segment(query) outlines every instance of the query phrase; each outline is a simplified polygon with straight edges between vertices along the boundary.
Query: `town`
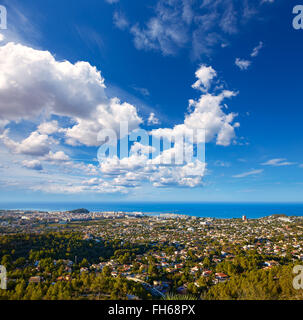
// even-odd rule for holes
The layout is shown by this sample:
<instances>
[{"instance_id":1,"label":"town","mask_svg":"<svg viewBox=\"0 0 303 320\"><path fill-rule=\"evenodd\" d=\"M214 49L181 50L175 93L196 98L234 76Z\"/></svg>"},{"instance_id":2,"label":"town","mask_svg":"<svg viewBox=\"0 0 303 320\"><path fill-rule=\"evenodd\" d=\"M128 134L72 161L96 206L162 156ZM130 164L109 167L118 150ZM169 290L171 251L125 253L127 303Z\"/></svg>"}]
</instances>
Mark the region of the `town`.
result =
<instances>
[{"instance_id":1,"label":"town","mask_svg":"<svg viewBox=\"0 0 303 320\"><path fill-rule=\"evenodd\" d=\"M257 219L249 219L245 216L240 219L225 219L205 218L173 214L150 215L137 212L90 212L84 208L70 211L58 212L15 210L0 210L0 262L8 269L8 290L0 292L1 299L156 299L171 299L181 297L190 297L194 299L281 299L302 297L302 293L292 288L292 267L303 262L303 217L275 215Z\"/></svg>"}]
</instances>

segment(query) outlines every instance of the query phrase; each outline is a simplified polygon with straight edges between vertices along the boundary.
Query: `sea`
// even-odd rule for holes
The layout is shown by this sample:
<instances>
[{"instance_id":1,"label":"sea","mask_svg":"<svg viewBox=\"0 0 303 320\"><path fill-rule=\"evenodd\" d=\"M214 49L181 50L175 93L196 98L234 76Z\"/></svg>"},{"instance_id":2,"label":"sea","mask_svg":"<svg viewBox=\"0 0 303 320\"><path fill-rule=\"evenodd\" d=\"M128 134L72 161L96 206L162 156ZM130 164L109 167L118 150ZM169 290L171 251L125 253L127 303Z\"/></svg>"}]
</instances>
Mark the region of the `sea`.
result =
<instances>
[{"instance_id":1,"label":"sea","mask_svg":"<svg viewBox=\"0 0 303 320\"><path fill-rule=\"evenodd\" d=\"M169 213L180 214L198 217L225 218L240 218L244 215L251 219L263 217L275 214L284 214L288 216L303 216L303 203L195 203L151 202L91 202L87 203L83 202L53 202L49 203L45 202L25 203L17 202L6 203L0 202L0 209L13 209L30 210L53 211L65 211L80 208L85 208L91 211L106 212L104 211L127 212L141 212L145 214L157 215L165 213Z\"/></svg>"}]
</instances>

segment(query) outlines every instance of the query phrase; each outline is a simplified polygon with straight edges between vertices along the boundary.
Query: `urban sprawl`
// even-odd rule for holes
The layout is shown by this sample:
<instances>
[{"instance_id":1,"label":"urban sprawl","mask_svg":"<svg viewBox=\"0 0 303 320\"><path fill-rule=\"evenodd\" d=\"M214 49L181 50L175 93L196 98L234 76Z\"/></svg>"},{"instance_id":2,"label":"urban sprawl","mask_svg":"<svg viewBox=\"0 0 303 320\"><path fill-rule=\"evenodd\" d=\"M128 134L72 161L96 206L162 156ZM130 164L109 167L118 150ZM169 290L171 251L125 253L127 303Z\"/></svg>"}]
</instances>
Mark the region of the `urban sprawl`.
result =
<instances>
[{"instance_id":1,"label":"urban sprawl","mask_svg":"<svg viewBox=\"0 0 303 320\"><path fill-rule=\"evenodd\" d=\"M302 299L302 292L294 289L292 285L293 276L292 271L294 265L303 263L303 217L286 216L282 214L255 219L243 218L223 219L205 218L173 214L150 215L137 212L90 212L84 208L78 210L49 212L34 210L0 210L0 263L6 267L8 276L7 290L0 290L0 299L180 299Z\"/></svg>"}]
</instances>

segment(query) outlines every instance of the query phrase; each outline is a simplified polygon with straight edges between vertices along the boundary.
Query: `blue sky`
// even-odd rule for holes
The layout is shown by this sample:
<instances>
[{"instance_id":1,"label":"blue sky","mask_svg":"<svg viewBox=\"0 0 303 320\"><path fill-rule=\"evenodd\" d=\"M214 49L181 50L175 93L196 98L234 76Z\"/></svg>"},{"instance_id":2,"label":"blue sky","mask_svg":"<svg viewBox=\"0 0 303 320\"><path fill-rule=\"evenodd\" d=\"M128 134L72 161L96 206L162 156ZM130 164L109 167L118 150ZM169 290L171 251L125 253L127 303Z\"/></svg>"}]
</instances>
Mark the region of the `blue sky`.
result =
<instances>
[{"instance_id":1,"label":"blue sky","mask_svg":"<svg viewBox=\"0 0 303 320\"><path fill-rule=\"evenodd\" d=\"M124 0L66 1L47 0L1 1L7 8L8 30L0 30L0 148L0 201L143 201L283 201L300 202L303 184L302 137L302 64L303 32L292 27L294 1L273 0L229 1L186 0L128 1ZM117 130L121 120L128 120L132 129L144 128L156 136L160 132L167 135L199 126L206 127L206 164L196 161L180 167L149 165L144 157L130 157L126 159L109 159L100 165L96 158L98 149L97 134L102 128Z\"/></svg>"}]
</instances>

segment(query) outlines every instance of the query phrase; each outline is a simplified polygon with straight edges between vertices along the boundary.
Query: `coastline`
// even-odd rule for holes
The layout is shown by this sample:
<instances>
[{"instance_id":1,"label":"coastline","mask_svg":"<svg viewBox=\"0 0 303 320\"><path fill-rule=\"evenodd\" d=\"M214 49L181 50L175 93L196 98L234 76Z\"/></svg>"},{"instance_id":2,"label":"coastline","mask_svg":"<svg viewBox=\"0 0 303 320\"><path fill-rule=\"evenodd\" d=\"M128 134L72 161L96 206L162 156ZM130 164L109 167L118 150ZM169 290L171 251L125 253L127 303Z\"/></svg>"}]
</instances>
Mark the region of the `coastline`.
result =
<instances>
[{"instance_id":1,"label":"coastline","mask_svg":"<svg viewBox=\"0 0 303 320\"><path fill-rule=\"evenodd\" d=\"M57 202L51 203L44 202L26 203L0 203L0 210L16 210L53 212L56 211L67 211L79 208L85 208L92 212L109 212L140 213L147 215L173 214L197 217L205 217L223 219L241 218L244 215L251 219L260 218L276 214L282 214L288 216L303 216L303 203L216 203L143 203L133 203L129 202L111 203L101 203L92 202L88 203L84 202L80 203Z\"/></svg>"}]
</instances>

